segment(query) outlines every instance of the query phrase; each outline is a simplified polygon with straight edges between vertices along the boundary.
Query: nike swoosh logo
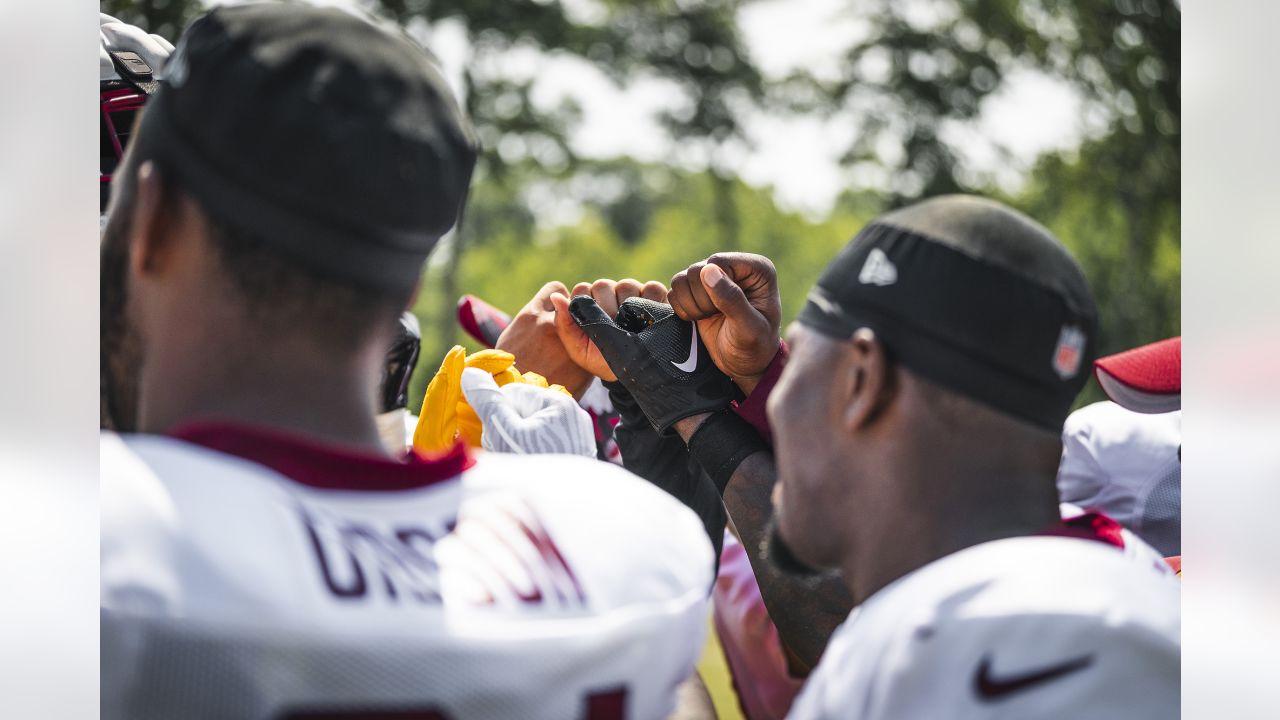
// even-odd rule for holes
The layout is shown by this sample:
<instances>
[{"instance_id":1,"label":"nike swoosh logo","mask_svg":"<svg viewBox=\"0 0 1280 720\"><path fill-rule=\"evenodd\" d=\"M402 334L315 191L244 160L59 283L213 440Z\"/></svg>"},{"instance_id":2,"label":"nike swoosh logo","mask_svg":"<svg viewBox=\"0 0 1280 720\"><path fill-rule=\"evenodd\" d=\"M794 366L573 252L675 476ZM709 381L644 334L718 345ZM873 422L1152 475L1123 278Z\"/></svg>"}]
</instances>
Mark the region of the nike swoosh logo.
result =
<instances>
[{"instance_id":1,"label":"nike swoosh logo","mask_svg":"<svg viewBox=\"0 0 1280 720\"><path fill-rule=\"evenodd\" d=\"M678 363L671 361L676 368L684 372L689 373L694 372L697 366L698 356L697 350L698 336L697 324L692 322L692 330L689 357L682 363Z\"/></svg>"},{"instance_id":2,"label":"nike swoosh logo","mask_svg":"<svg viewBox=\"0 0 1280 720\"><path fill-rule=\"evenodd\" d=\"M987 701L998 700L1008 695L1046 683L1086 668L1092 663L1093 655L1087 655L1050 667L1023 674L996 678L991 675L991 656L983 656L974 678L974 689L980 699Z\"/></svg>"}]
</instances>

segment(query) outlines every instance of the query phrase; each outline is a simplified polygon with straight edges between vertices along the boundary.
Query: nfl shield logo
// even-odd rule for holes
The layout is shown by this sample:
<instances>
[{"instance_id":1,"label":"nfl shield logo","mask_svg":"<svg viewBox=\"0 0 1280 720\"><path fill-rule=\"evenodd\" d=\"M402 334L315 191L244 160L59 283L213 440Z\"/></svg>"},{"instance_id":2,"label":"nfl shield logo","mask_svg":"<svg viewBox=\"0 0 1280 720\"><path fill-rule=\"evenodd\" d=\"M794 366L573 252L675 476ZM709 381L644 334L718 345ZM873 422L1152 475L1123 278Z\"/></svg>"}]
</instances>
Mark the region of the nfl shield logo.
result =
<instances>
[{"instance_id":1,"label":"nfl shield logo","mask_svg":"<svg viewBox=\"0 0 1280 720\"><path fill-rule=\"evenodd\" d=\"M1078 374L1084 350L1085 336L1082 330L1075 326L1066 325L1062 327L1053 358L1053 368L1060 378L1064 380L1070 379Z\"/></svg>"}]
</instances>

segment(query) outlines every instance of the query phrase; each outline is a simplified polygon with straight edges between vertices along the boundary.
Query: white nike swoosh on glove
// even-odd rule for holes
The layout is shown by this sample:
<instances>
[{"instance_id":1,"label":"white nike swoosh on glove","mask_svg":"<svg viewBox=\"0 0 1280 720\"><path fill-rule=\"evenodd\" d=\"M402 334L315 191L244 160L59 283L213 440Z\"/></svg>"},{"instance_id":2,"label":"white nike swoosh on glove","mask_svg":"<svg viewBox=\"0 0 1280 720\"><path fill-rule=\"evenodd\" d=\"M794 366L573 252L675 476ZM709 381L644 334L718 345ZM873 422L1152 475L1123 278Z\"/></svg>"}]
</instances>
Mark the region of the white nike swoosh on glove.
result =
<instances>
[{"instance_id":1,"label":"white nike swoosh on glove","mask_svg":"<svg viewBox=\"0 0 1280 720\"><path fill-rule=\"evenodd\" d=\"M676 368L684 372L690 373L694 372L697 366L697 351L698 333L696 323L693 323L689 356L683 363L678 363L671 361Z\"/></svg>"}]
</instances>

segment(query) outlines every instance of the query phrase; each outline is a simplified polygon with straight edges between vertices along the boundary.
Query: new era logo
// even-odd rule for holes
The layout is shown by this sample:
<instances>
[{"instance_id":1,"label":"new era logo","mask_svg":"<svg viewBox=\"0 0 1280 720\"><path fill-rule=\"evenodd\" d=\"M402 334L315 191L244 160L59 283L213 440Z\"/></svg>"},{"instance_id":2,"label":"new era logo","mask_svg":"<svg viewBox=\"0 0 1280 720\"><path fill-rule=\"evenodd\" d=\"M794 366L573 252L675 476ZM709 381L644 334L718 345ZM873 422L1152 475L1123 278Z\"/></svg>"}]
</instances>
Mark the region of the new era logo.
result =
<instances>
[{"instance_id":1,"label":"new era logo","mask_svg":"<svg viewBox=\"0 0 1280 720\"><path fill-rule=\"evenodd\" d=\"M1077 327L1068 325L1062 327L1052 360L1053 369L1063 381L1078 375L1084 351L1085 339L1084 331Z\"/></svg>"},{"instance_id":2,"label":"new era logo","mask_svg":"<svg viewBox=\"0 0 1280 720\"><path fill-rule=\"evenodd\" d=\"M859 274L858 279L863 284L870 284L880 286L886 286L895 283L897 279L897 272L896 268L883 251L879 247L871 250L866 261Z\"/></svg>"}]
</instances>

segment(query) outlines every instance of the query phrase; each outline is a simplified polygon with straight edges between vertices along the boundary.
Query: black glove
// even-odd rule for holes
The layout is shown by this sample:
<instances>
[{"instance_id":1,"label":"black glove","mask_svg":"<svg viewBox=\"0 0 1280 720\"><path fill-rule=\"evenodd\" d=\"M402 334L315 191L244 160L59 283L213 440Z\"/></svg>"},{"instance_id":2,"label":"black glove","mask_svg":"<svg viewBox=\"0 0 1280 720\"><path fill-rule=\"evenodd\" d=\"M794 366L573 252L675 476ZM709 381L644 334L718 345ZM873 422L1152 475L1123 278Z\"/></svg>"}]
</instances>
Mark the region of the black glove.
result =
<instances>
[{"instance_id":1,"label":"black glove","mask_svg":"<svg viewBox=\"0 0 1280 720\"><path fill-rule=\"evenodd\" d=\"M727 407L731 400L740 398L741 394L732 380L716 367L696 332L696 326L675 316L670 306L640 298L628 298L620 306L616 325L590 296L577 296L570 302L570 311L574 320L594 343L619 380L632 395L654 428L665 435L676 421L697 414L711 412Z\"/></svg>"},{"instance_id":2,"label":"black glove","mask_svg":"<svg viewBox=\"0 0 1280 720\"><path fill-rule=\"evenodd\" d=\"M613 433L625 468L669 493L695 512L702 521L715 551L717 571L727 517L720 495L714 484L678 437L658 435L632 396L620 382L603 382L614 408L620 416Z\"/></svg>"}]
</instances>

